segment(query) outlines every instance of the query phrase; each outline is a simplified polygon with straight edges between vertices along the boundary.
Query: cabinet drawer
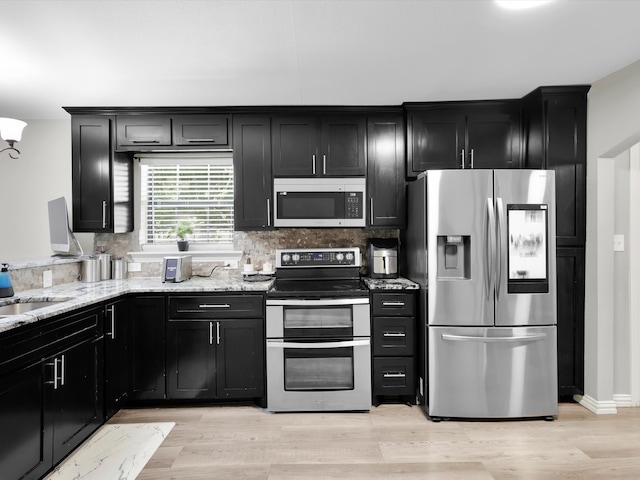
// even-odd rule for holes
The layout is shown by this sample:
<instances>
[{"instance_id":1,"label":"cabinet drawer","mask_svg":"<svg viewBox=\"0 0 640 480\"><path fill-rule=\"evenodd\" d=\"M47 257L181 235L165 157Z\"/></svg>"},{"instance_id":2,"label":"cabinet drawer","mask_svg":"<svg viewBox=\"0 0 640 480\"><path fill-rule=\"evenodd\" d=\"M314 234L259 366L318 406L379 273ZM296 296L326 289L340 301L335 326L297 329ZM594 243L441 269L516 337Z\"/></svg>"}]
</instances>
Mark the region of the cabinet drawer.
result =
<instances>
[{"instance_id":1,"label":"cabinet drawer","mask_svg":"<svg viewBox=\"0 0 640 480\"><path fill-rule=\"evenodd\" d=\"M171 145L171 119L167 116L143 115L138 115L134 116L116 116L116 135L118 147L159 146L166 146Z\"/></svg>"},{"instance_id":2,"label":"cabinet drawer","mask_svg":"<svg viewBox=\"0 0 640 480\"><path fill-rule=\"evenodd\" d=\"M373 358L373 395L411 395L415 393L415 377L414 357L386 357L382 358Z\"/></svg>"},{"instance_id":3,"label":"cabinet drawer","mask_svg":"<svg viewBox=\"0 0 640 480\"><path fill-rule=\"evenodd\" d=\"M415 321L414 317L373 317L373 324L372 336L373 346L373 356L391 356L414 355L415 346Z\"/></svg>"},{"instance_id":4,"label":"cabinet drawer","mask_svg":"<svg viewBox=\"0 0 640 480\"><path fill-rule=\"evenodd\" d=\"M374 316L380 315L387 316L410 316L414 314L414 295L410 293L374 293L372 300L372 312Z\"/></svg>"},{"instance_id":5,"label":"cabinet drawer","mask_svg":"<svg viewBox=\"0 0 640 480\"><path fill-rule=\"evenodd\" d=\"M199 146L222 147L229 147L230 143L229 136L229 115L180 115L172 117L173 143L177 146Z\"/></svg>"},{"instance_id":6,"label":"cabinet drawer","mask_svg":"<svg viewBox=\"0 0 640 480\"><path fill-rule=\"evenodd\" d=\"M263 307L264 303L262 295L239 295L235 296L226 295L222 296L173 296L169 297L169 319L202 319L206 320L220 318L258 318L263 317Z\"/></svg>"}]
</instances>

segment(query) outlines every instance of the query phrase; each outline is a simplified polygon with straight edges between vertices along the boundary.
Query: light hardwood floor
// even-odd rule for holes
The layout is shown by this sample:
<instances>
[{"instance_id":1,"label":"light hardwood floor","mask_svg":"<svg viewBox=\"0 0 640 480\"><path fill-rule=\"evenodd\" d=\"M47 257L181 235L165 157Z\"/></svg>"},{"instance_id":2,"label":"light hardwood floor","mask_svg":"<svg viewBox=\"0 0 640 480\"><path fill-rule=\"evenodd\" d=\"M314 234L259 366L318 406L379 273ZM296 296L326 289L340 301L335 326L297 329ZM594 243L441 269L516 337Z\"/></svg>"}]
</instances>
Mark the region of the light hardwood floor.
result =
<instances>
[{"instance_id":1,"label":"light hardwood floor","mask_svg":"<svg viewBox=\"0 0 640 480\"><path fill-rule=\"evenodd\" d=\"M452 421L436 423L427 419L419 406L384 404L366 413L319 413L273 414L254 406L213 406L184 408L124 409L112 418L108 423L173 422L177 424L140 474L137 480L256 479L266 480L295 479L472 479L640 479L640 408L620 408L617 415L596 415L577 404L560 404L559 416L552 422L541 420L513 421Z\"/></svg>"}]
</instances>

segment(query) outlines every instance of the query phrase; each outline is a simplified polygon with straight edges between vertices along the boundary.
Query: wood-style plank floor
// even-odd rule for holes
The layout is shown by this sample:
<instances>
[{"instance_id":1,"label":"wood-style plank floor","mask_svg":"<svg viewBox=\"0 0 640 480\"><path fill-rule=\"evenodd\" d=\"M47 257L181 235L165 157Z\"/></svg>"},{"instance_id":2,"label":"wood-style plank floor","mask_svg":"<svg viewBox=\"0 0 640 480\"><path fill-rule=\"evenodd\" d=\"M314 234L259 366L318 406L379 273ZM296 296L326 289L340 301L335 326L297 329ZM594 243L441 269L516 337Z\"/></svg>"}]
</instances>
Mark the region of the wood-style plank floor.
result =
<instances>
[{"instance_id":1,"label":"wood-style plank floor","mask_svg":"<svg viewBox=\"0 0 640 480\"><path fill-rule=\"evenodd\" d=\"M108 423L173 421L177 424L140 474L137 480L178 479L182 480L243 479L277 480L284 479L466 479L640 479L640 408L620 408L617 415L596 415L577 404L561 403L557 421L452 421L436 423L427 419L419 406L384 404L366 413L319 413L273 414L255 406L214 406L182 408L124 409L113 417Z\"/></svg>"}]
</instances>

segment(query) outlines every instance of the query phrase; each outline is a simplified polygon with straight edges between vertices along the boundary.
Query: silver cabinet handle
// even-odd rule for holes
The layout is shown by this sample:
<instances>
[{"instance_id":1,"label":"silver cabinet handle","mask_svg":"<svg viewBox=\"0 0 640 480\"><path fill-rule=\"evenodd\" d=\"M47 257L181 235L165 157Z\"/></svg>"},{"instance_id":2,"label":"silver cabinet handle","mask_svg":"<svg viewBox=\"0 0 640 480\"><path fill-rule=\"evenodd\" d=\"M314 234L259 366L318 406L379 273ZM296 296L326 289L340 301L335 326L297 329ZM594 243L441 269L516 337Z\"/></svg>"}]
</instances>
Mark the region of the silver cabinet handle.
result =
<instances>
[{"instance_id":1,"label":"silver cabinet handle","mask_svg":"<svg viewBox=\"0 0 640 480\"><path fill-rule=\"evenodd\" d=\"M406 376L406 374L399 372L397 373L384 373L383 376L385 378L405 378Z\"/></svg>"},{"instance_id":2,"label":"silver cabinet handle","mask_svg":"<svg viewBox=\"0 0 640 480\"><path fill-rule=\"evenodd\" d=\"M188 143L199 143L204 142L215 143L215 140L211 138L193 138L191 139L186 139L184 140Z\"/></svg>"},{"instance_id":3,"label":"silver cabinet handle","mask_svg":"<svg viewBox=\"0 0 640 480\"><path fill-rule=\"evenodd\" d=\"M463 148L461 151L461 168L464 169L465 169L465 151Z\"/></svg>"},{"instance_id":4,"label":"silver cabinet handle","mask_svg":"<svg viewBox=\"0 0 640 480\"><path fill-rule=\"evenodd\" d=\"M143 143L160 143L160 140L158 139L134 139L129 141L134 144Z\"/></svg>"},{"instance_id":5,"label":"silver cabinet handle","mask_svg":"<svg viewBox=\"0 0 640 480\"><path fill-rule=\"evenodd\" d=\"M314 153L312 156L312 174L315 175L316 173L316 156Z\"/></svg>"},{"instance_id":6,"label":"silver cabinet handle","mask_svg":"<svg viewBox=\"0 0 640 480\"><path fill-rule=\"evenodd\" d=\"M216 322L216 341L216 345L220 345L220 322Z\"/></svg>"},{"instance_id":7,"label":"silver cabinet handle","mask_svg":"<svg viewBox=\"0 0 640 480\"><path fill-rule=\"evenodd\" d=\"M370 199L370 224L373 225L374 225L374 200L372 196Z\"/></svg>"},{"instance_id":8,"label":"silver cabinet handle","mask_svg":"<svg viewBox=\"0 0 640 480\"><path fill-rule=\"evenodd\" d=\"M228 304L201 304L200 303L199 308L229 308L232 307Z\"/></svg>"},{"instance_id":9,"label":"silver cabinet handle","mask_svg":"<svg viewBox=\"0 0 640 480\"><path fill-rule=\"evenodd\" d=\"M48 363L45 365L53 367L53 379L54 380L45 382L47 384L53 384L54 391L55 390L57 390L58 370L57 364L57 360L58 359L54 358L52 363Z\"/></svg>"},{"instance_id":10,"label":"silver cabinet handle","mask_svg":"<svg viewBox=\"0 0 640 480\"><path fill-rule=\"evenodd\" d=\"M210 322L209 329L209 341L210 345L213 345L213 322Z\"/></svg>"},{"instance_id":11,"label":"silver cabinet handle","mask_svg":"<svg viewBox=\"0 0 640 480\"><path fill-rule=\"evenodd\" d=\"M64 386L65 382L65 354L61 355L61 364L60 371L61 369L60 384L62 386Z\"/></svg>"},{"instance_id":12,"label":"silver cabinet handle","mask_svg":"<svg viewBox=\"0 0 640 480\"><path fill-rule=\"evenodd\" d=\"M474 151L473 147L470 151L470 166L473 170L474 166Z\"/></svg>"},{"instance_id":13,"label":"silver cabinet handle","mask_svg":"<svg viewBox=\"0 0 640 480\"><path fill-rule=\"evenodd\" d=\"M384 332L383 335L385 337L406 337L406 335L407 334L398 332L399 333L389 332Z\"/></svg>"},{"instance_id":14,"label":"silver cabinet handle","mask_svg":"<svg viewBox=\"0 0 640 480\"><path fill-rule=\"evenodd\" d=\"M107 307L107 312L110 318L111 327L111 331L106 333L106 335L110 337L113 340L117 339L116 338L115 321L115 306L111 305Z\"/></svg>"},{"instance_id":15,"label":"silver cabinet handle","mask_svg":"<svg viewBox=\"0 0 640 480\"><path fill-rule=\"evenodd\" d=\"M323 175L326 175L326 154L323 154Z\"/></svg>"},{"instance_id":16,"label":"silver cabinet handle","mask_svg":"<svg viewBox=\"0 0 640 480\"><path fill-rule=\"evenodd\" d=\"M104 199L102 202L102 228L106 228L107 227L106 214L107 207L107 203Z\"/></svg>"},{"instance_id":17,"label":"silver cabinet handle","mask_svg":"<svg viewBox=\"0 0 640 480\"><path fill-rule=\"evenodd\" d=\"M271 226L271 222L270 219L271 215L271 211L270 198L268 198L266 199L267 205L267 226Z\"/></svg>"},{"instance_id":18,"label":"silver cabinet handle","mask_svg":"<svg viewBox=\"0 0 640 480\"><path fill-rule=\"evenodd\" d=\"M397 301L399 302L383 302L382 306L395 306L404 307L405 305L405 303L401 301Z\"/></svg>"}]
</instances>

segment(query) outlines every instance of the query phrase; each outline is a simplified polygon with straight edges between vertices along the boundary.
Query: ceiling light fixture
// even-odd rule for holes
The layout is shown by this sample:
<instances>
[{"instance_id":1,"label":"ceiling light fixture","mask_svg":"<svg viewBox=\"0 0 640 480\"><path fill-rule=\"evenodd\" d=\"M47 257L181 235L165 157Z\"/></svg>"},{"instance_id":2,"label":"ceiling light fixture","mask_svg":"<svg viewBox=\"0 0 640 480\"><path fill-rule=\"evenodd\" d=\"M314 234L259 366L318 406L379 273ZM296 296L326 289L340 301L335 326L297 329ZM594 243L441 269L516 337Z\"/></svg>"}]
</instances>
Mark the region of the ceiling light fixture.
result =
<instances>
[{"instance_id":1,"label":"ceiling light fixture","mask_svg":"<svg viewBox=\"0 0 640 480\"><path fill-rule=\"evenodd\" d=\"M21 140L22 132L27 123L23 121L10 118L4 118L0 117L0 136L10 146L0 150L0 153L8 150L8 155L13 159L17 159L20 153L13 145ZM14 156L11 152L16 152L18 156Z\"/></svg>"},{"instance_id":2,"label":"ceiling light fixture","mask_svg":"<svg viewBox=\"0 0 640 480\"><path fill-rule=\"evenodd\" d=\"M514 10L521 10L528 9L540 6L550 2L553 0L495 0L496 4L504 8Z\"/></svg>"}]
</instances>

